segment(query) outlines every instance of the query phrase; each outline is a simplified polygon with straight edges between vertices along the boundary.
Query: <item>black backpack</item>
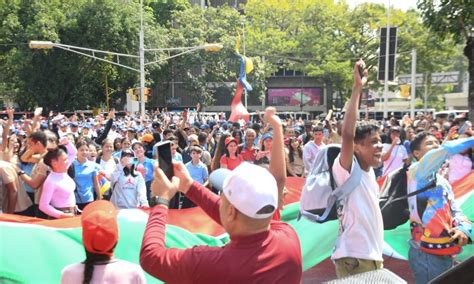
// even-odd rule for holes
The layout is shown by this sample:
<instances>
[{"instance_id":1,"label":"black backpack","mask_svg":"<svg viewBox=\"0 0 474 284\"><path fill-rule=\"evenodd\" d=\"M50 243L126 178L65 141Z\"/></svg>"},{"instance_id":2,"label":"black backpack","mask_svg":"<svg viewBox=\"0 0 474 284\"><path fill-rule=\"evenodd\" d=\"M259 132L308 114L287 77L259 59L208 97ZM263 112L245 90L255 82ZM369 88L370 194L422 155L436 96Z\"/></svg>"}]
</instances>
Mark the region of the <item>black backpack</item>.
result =
<instances>
[{"instance_id":1,"label":"black backpack","mask_svg":"<svg viewBox=\"0 0 474 284\"><path fill-rule=\"evenodd\" d=\"M407 193L407 176L408 166L404 165L403 167L394 171L388 175L382 187L379 200L384 226L384 230L391 230L401 225L406 223L409 219L408 198L416 195L436 186L436 179L431 183L425 187L408 194Z\"/></svg>"}]
</instances>

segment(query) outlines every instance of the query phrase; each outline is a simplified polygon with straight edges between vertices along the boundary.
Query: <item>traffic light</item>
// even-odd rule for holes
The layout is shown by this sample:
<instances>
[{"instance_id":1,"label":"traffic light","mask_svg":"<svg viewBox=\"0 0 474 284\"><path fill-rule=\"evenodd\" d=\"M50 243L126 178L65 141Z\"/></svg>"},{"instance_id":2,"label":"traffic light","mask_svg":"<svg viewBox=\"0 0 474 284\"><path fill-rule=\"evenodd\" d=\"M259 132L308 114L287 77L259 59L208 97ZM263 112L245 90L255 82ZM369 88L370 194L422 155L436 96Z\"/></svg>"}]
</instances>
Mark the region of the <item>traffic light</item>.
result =
<instances>
[{"instance_id":1,"label":"traffic light","mask_svg":"<svg viewBox=\"0 0 474 284\"><path fill-rule=\"evenodd\" d=\"M131 88L127 90L127 94L130 96L133 101L140 101L140 88ZM152 95L152 89L150 88L144 88L144 99L146 103Z\"/></svg>"},{"instance_id":2,"label":"traffic light","mask_svg":"<svg viewBox=\"0 0 474 284\"><path fill-rule=\"evenodd\" d=\"M405 84L400 86L400 96L403 98L408 98L410 95L410 86L407 84Z\"/></svg>"},{"instance_id":3,"label":"traffic light","mask_svg":"<svg viewBox=\"0 0 474 284\"><path fill-rule=\"evenodd\" d=\"M389 42L389 54L388 81L394 81L395 59L397 44L397 27L390 27ZM386 48L387 28L381 28L380 35L380 46L378 70L378 80L385 80L385 68L386 52Z\"/></svg>"}]
</instances>

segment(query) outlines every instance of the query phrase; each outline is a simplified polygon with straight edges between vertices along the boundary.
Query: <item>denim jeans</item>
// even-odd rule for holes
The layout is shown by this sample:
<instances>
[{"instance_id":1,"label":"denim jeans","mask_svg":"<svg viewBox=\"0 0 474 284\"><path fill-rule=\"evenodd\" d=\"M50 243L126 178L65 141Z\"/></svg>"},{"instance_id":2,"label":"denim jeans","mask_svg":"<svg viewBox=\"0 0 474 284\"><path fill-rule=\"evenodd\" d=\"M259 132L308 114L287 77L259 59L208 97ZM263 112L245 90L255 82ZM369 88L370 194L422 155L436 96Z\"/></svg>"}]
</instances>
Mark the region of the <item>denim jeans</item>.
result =
<instances>
[{"instance_id":1,"label":"denim jeans","mask_svg":"<svg viewBox=\"0 0 474 284\"><path fill-rule=\"evenodd\" d=\"M453 258L450 256L440 256L426 253L417 248L410 246L408 258L410 266L414 274L415 278L417 284L427 283L449 269L453 266Z\"/></svg>"}]
</instances>

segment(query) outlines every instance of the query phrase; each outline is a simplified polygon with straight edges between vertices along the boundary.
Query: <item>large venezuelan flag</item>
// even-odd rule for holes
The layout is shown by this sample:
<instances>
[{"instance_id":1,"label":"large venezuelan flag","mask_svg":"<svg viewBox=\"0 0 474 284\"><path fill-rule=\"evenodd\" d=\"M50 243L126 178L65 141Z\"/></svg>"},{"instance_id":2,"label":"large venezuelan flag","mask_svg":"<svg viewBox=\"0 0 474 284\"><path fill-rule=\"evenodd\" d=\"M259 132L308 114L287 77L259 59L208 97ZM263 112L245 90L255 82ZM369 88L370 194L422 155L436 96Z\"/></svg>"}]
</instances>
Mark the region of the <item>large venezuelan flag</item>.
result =
<instances>
[{"instance_id":1,"label":"large venezuelan flag","mask_svg":"<svg viewBox=\"0 0 474 284\"><path fill-rule=\"evenodd\" d=\"M85 257L81 238L80 217L49 221L6 214L0 214L0 283L59 283L61 269L68 264L83 261ZM305 179L288 178L287 182L289 191L286 202L286 206L282 212L282 220L289 223L296 231L300 239L303 258L303 265L305 270L321 262L330 256L337 235L338 225L336 221L332 221L322 224L315 224L305 220L296 221L297 214L299 209L299 195ZM198 245L221 246L230 240L222 228L213 221L199 208L180 210L170 210L169 222L166 233L166 243L168 247L184 248ZM139 250L148 215L147 211L136 210L121 210L119 214L120 234L119 244L116 249L116 257L136 263L139 263ZM385 232L385 253L406 260L408 249L409 227L408 223L393 230ZM470 220L474 220L474 182L474 170L470 175L453 185L456 197L462 208ZM474 254L474 246L467 246L458 259L462 260ZM160 283L156 279L146 274L149 283Z\"/></svg>"}]
</instances>

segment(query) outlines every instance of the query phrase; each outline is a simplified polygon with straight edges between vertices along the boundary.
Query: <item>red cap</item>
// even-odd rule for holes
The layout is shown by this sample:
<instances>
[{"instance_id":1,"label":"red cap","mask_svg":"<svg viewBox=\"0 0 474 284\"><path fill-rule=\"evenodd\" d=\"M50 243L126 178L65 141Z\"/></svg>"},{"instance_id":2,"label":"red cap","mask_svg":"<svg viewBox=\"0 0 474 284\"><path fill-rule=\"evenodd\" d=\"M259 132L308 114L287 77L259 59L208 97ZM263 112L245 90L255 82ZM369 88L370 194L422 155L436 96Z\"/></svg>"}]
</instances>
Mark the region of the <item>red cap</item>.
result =
<instances>
[{"instance_id":1,"label":"red cap","mask_svg":"<svg viewBox=\"0 0 474 284\"><path fill-rule=\"evenodd\" d=\"M117 210L111 202L104 200L99 200L87 205L83 211L81 217L83 233L83 244L86 250L91 253L102 254L112 256L114 248L118 240L118 235Z\"/></svg>"},{"instance_id":2,"label":"red cap","mask_svg":"<svg viewBox=\"0 0 474 284\"><path fill-rule=\"evenodd\" d=\"M227 137L225 140L225 146L227 147L229 143L233 142L237 143L237 141L234 137L230 136L231 137Z\"/></svg>"}]
</instances>

